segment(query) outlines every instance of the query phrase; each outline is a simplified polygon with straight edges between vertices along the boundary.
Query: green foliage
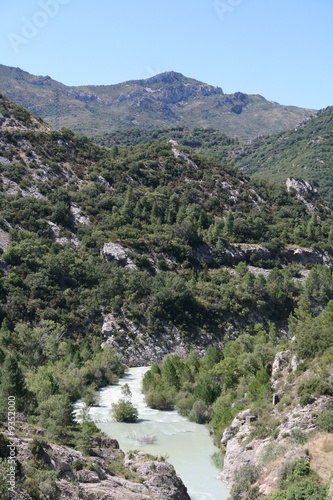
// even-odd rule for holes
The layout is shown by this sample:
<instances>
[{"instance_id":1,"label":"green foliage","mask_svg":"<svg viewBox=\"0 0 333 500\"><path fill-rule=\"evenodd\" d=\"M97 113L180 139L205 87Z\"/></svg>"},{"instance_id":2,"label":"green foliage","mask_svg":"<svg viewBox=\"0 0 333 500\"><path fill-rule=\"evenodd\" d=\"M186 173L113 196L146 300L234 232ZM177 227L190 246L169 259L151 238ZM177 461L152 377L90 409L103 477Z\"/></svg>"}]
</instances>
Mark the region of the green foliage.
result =
<instances>
[{"instance_id":1,"label":"green foliage","mask_svg":"<svg viewBox=\"0 0 333 500\"><path fill-rule=\"evenodd\" d=\"M118 403L112 403L112 415L115 420L119 422L123 422L130 423L136 422L138 415L138 411L129 400L119 400Z\"/></svg>"},{"instance_id":2,"label":"green foliage","mask_svg":"<svg viewBox=\"0 0 333 500\"><path fill-rule=\"evenodd\" d=\"M310 404L315 400L315 398L321 395L333 396L333 389L332 384L318 377L314 376L299 385L297 393L300 398L300 404L303 406Z\"/></svg>"},{"instance_id":3,"label":"green foliage","mask_svg":"<svg viewBox=\"0 0 333 500\"><path fill-rule=\"evenodd\" d=\"M29 444L28 447L32 454L37 457L43 452L47 442L45 439L38 436L35 436Z\"/></svg>"},{"instance_id":4,"label":"green foliage","mask_svg":"<svg viewBox=\"0 0 333 500\"><path fill-rule=\"evenodd\" d=\"M205 402L199 399L197 399L194 403L188 417L190 421L193 421L199 424L204 424L209 422L211 418L211 411L210 409Z\"/></svg>"},{"instance_id":5,"label":"green foliage","mask_svg":"<svg viewBox=\"0 0 333 500\"><path fill-rule=\"evenodd\" d=\"M326 488L322 487L317 483L310 480L306 480L299 484L290 486L286 489L280 492L280 490L273 494L269 495L268 499L271 500L326 500Z\"/></svg>"},{"instance_id":6,"label":"green foliage","mask_svg":"<svg viewBox=\"0 0 333 500\"><path fill-rule=\"evenodd\" d=\"M211 457L213 464L214 462L215 467L221 471L223 468L224 463L225 453L223 450L219 450L219 451L213 453L213 454Z\"/></svg>"},{"instance_id":7,"label":"green foliage","mask_svg":"<svg viewBox=\"0 0 333 500\"><path fill-rule=\"evenodd\" d=\"M325 411L319 415L316 421L316 427L321 431L326 432L333 433L333 410L327 410Z\"/></svg>"},{"instance_id":8,"label":"green foliage","mask_svg":"<svg viewBox=\"0 0 333 500\"><path fill-rule=\"evenodd\" d=\"M297 128L271 136L267 136L249 145L240 147L231 160L235 167L245 169L247 173L253 175L257 178L264 179L275 182L284 182L289 177L306 180L317 188L320 196L329 201L333 201L333 194L331 181L332 161L330 154L332 146L332 119L333 107L328 107L311 120Z\"/></svg>"},{"instance_id":9,"label":"green foliage","mask_svg":"<svg viewBox=\"0 0 333 500\"><path fill-rule=\"evenodd\" d=\"M231 489L230 494L230 500L236 500L247 499L249 493L251 489L251 485L254 484L260 472L258 468L251 465L247 465L238 469L235 474L234 483Z\"/></svg>"},{"instance_id":10,"label":"green foliage","mask_svg":"<svg viewBox=\"0 0 333 500\"><path fill-rule=\"evenodd\" d=\"M290 433L290 440L294 443L299 444L301 445L306 443L308 438L308 436L299 428L293 428Z\"/></svg>"},{"instance_id":11,"label":"green foliage","mask_svg":"<svg viewBox=\"0 0 333 500\"><path fill-rule=\"evenodd\" d=\"M65 436L68 431L74 424L72 412L73 412L73 407L68 397L64 394L51 395L47 400L46 400L39 404L38 409L41 425L48 429L53 434L60 437Z\"/></svg>"}]
</instances>

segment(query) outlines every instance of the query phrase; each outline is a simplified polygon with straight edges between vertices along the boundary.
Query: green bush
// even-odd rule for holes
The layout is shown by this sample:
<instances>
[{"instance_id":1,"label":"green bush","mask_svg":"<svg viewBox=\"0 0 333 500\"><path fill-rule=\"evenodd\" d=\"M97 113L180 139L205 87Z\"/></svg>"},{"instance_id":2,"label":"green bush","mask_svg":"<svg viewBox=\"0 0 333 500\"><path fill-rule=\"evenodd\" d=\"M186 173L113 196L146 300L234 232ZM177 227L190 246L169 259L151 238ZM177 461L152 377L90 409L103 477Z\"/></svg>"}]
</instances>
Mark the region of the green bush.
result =
<instances>
[{"instance_id":1,"label":"green bush","mask_svg":"<svg viewBox=\"0 0 333 500\"><path fill-rule=\"evenodd\" d=\"M195 422L199 424L204 424L209 422L211 418L211 409L205 402L201 400L197 400L193 405L192 409L189 414L189 420Z\"/></svg>"},{"instance_id":2,"label":"green bush","mask_svg":"<svg viewBox=\"0 0 333 500\"><path fill-rule=\"evenodd\" d=\"M300 404L303 406L313 403L318 396L323 395L333 396L333 388L332 384L328 383L327 381L323 380L318 377L313 377L308 380L302 383L298 388L298 395L300 398Z\"/></svg>"},{"instance_id":3,"label":"green bush","mask_svg":"<svg viewBox=\"0 0 333 500\"><path fill-rule=\"evenodd\" d=\"M130 401L124 400L119 400L117 403L113 403L111 412L116 421L121 422L129 423L133 423L137 421L138 415L138 411L133 405Z\"/></svg>"},{"instance_id":4,"label":"green bush","mask_svg":"<svg viewBox=\"0 0 333 500\"><path fill-rule=\"evenodd\" d=\"M45 446L47 445L47 441L45 439L38 436L35 436L29 444L28 447L31 452L34 456L37 456L44 451Z\"/></svg>"},{"instance_id":5,"label":"green bush","mask_svg":"<svg viewBox=\"0 0 333 500\"><path fill-rule=\"evenodd\" d=\"M169 395L167 391L155 390L157 391L150 391L145 395L146 402L148 406L154 409L158 409L164 411L173 410L174 408L174 403L173 399L170 394Z\"/></svg>"},{"instance_id":6,"label":"green bush","mask_svg":"<svg viewBox=\"0 0 333 500\"><path fill-rule=\"evenodd\" d=\"M316 421L316 425L319 430L325 432L333 433L333 410L328 410L323 412L323 413L319 415Z\"/></svg>"},{"instance_id":7,"label":"green bush","mask_svg":"<svg viewBox=\"0 0 333 500\"><path fill-rule=\"evenodd\" d=\"M302 444L301 445L306 443L308 438L306 434L299 428L295 428L291 430L290 435L290 439L293 443L300 444Z\"/></svg>"},{"instance_id":8,"label":"green bush","mask_svg":"<svg viewBox=\"0 0 333 500\"><path fill-rule=\"evenodd\" d=\"M299 484L289 486L286 490L280 490L273 494L269 496L267 500L326 500L326 488L322 487L317 483L310 480L306 480Z\"/></svg>"},{"instance_id":9,"label":"green bush","mask_svg":"<svg viewBox=\"0 0 333 500\"><path fill-rule=\"evenodd\" d=\"M235 474L234 484L233 485L230 492L230 500L237 500L246 499L248 490L250 485L254 484L258 477L260 472L259 468L251 465L247 465L238 469Z\"/></svg>"}]
</instances>

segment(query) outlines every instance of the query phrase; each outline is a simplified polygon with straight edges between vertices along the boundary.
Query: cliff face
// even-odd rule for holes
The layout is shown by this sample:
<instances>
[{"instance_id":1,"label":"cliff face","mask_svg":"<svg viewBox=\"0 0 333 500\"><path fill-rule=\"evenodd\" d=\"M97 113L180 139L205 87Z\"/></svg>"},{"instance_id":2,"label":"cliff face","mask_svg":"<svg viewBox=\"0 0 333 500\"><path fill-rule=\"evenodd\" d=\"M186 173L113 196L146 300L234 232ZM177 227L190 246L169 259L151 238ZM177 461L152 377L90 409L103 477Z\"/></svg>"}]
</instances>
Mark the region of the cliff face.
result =
<instances>
[{"instance_id":1,"label":"cliff face","mask_svg":"<svg viewBox=\"0 0 333 500\"><path fill-rule=\"evenodd\" d=\"M221 442L226 451L223 469L219 477L231 488L239 476L239 471L251 468L256 474L256 483L262 495L267 496L278 489L281 476L280 471L282 465L297 460L305 460L318 475L324 485L328 482L333 465L333 451L324 451L323 443L333 443L333 437L329 434L316 432L316 422L318 415L331 408L333 401L332 396L322 396L315 398L314 402L303 406L283 398L286 391L291 399L293 387L288 387L288 375L297 371L298 362L290 350L277 353L272 369L272 377L271 381L275 391L273 401L265 415L258 415L255 410L249 408L239 413L234 419L230 427L225 430ZM271 432L262 437L258 431L258 426L271 427ZM301 377L305 381L309 375L305 372Z\"/></svg>"}]
</instances>

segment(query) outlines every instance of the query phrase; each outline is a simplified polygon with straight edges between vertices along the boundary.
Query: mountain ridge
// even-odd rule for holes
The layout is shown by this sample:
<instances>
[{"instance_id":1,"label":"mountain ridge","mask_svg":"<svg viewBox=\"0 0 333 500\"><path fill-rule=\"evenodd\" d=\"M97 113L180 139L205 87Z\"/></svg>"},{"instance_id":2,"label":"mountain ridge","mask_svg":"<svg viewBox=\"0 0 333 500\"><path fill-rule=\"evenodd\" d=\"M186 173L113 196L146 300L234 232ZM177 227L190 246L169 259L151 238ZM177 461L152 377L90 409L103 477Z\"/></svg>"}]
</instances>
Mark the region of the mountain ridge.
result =
<instances>
[{"instance_id":1,"label":"mountain ridge","mask_svg":"<svg viewBox=\"0 0 333 500\"><path fill-rule=\"evenodd\" d=\"M250 95L240 92L225 94L221 88L204 83L173 71L165 72L147 79L134 80L112 85L93 85L67 86L47 76L36 76L20 69L0 65L0 91L9 98L45 119L55 128L58 124L72 129L76 132L91 136L126 128L168 128L182 125L190 127L212 127L243 141L249 141L260 135L266 135L292 127L314 115L317 111L291 106L284 106L268 101L260 95Z\"/></svg>"}]
</instances>

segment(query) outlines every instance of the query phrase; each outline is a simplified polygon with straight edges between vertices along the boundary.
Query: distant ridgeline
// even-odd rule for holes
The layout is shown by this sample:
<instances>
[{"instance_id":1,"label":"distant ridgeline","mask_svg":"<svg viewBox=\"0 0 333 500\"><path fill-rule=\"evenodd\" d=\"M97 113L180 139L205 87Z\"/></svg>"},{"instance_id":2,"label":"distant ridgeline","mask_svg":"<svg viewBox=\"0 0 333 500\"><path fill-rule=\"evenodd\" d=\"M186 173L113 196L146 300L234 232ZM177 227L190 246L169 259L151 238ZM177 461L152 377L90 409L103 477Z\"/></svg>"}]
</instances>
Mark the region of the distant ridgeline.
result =
<instances>
[{"instance_id":1,"label":"distant ridgeline","mask_svg":"<svg viewBox=\"0 0 333 500\"><path fill-rule=\"evenodd\" d=\"M70 87L54 80L48 76L34 76L20 69L0 65L0 91L9 98L45 119L54 127L58 125L69 127L75 131L89 136L102 134L121 129L138 128L157 129L184 126L191 128L198 127L217 129L232 137L245 141L251 140L256 137L281 131L297 126L301 122L314 115L316 111L292 106L284 106L268 101L260 95L249 95L239 92L224 94L221 88L209 85L175 72L168 72L143 80L133 80L115 85Z\"/></svg>"}]
</instances>

